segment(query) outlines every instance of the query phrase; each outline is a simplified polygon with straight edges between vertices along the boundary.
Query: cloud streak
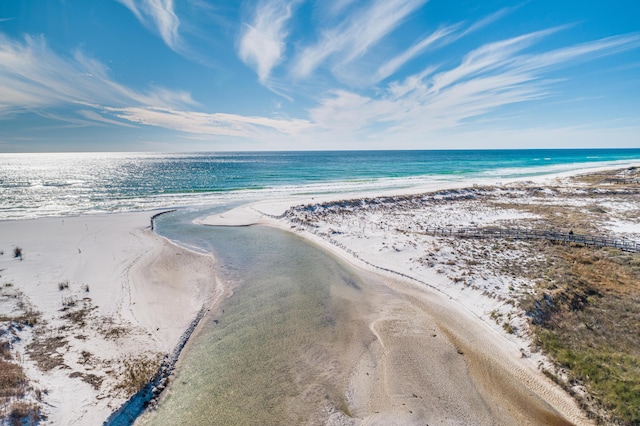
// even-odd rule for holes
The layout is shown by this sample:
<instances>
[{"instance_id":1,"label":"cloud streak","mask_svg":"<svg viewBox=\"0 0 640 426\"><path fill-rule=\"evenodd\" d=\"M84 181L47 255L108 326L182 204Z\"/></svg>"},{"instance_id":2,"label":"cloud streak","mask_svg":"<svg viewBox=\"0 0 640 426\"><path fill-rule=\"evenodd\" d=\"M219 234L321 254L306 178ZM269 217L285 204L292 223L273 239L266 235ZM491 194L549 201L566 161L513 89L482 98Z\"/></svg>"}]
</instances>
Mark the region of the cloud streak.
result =
<instances>
[{"instance_id":1,"label":"cloud streak","mask_svg":"<svg viewBox=\"0 0 640 426\"><path fill-rule=\"evenodd\" d=\"M282 59L285 49L285 40L288 34L285 26L292 15L292 9L296 3L282 0L270 0L259 3L255 10L252 22L245 24L245 29L239 44L238 55L244 63L254 68L262 84L267 83L271 71Z\"/></svg>"},{"instance_id":2,"label":"cloud streak","mask_svg":"<svg viewBox=\"0 0 640 426\"><path fill-rule=\"evenodd\" d=\"M382 39L397 28L408 15L424 4L428 0L375 0L370 8L355 11L336 26L323 31L318 42L314 45L304 48L298 55L292 67L292 72L295 77L300 79L308 77L330 57L336 58L337 67L343 66L361 57Z\"/></svg>"},{"instance_id":3,"label":"cloud streak","mask_svg":"<svg viewBox=\"0 0 640 426\"><path fill-rule=\"evenodd\" d=\"M374 81L377 82L390 76L394 73L407 62L424 52L426 50L452 33L460 26L457 25L442 27L412 46L408 49L387 62L380 67L374 77Z\"/></svg>"},{"instance_id":4,"label":"cloud streak","mask_svg":"<svg viewBox=\"0 0 640 426\"><path fill-rule=\"evenodd\" d=\"M431 52L446 53L443 48L499 20L513 9L504 9L474 23L463 22L435 27L408 40L397 29L428 0L341 0L318 8L321 22L328 22L310 43L304 36L297 40L295 15L302 0L260 0L234 34L233 40L220 40L230 46L226 52L255 71L259 82L273 92L291 94L279 109L283 115L272 115L264 105L252 105L252 111L266 111L263 116L234 114L207 110L208 106L195 102L189 92L153 86L132 88L115 80L107 66L79 50L63 55L51 50L43 36L12 39L0 33L0 119L30 114L76 126L154 127L201 139L225 139L242 138L257 141L312 141L319 145L331 133L341 136L332 140L369 141L375 138L419 140L441 131L463 132L495 119L504 107L554 97L558 81L568 78L557 70L640 47L640 33L626 34L553 49L544 48L546 40L569 27L554 27L500 40L483 38L486 42L467 40L474 47L460 52L464 46L453 46L457 56L436 56L442 61L429 63ZM176 51L186 52L179 32L180 24L172 0L118 0L146 27L157 33L168 46ZM199 93L202 99L215 98L219 93L212 89L206 93ZM408 75L405 68L421 63L421 70ZM185 18L181 33L187 38L189 19ZM256 102L265 102L266 97L256 96ZM221 90L220 99L232 91ZM197 2L192 4L196 9L203 6ZM506 123L510 117L499 115ZM298 107L306 101L306 109Z\"/></svg>"},{"instance_id":5,"label":"cloud streak","mask_svg":"<svg viewBox=\"0 0 640 426\"><path fill-rule=\"evenodd\" d=\"M538 100L552 95L553 81L544 79L548 73L559 68L639 47L640 34L632 34L608 38L536 54L525 53L527 48L560 29L553 28L483 45L468 53L457 67L435 73L435 67L426 68L423 72L408 77L402 81L390 82L380 96L374 97L363 96L349 91L334 91L324 98L317 107L310 109L309 113L318 127L348 136L370 136L372 128L385 134L423 136L431 132L463 128L473 120L487 115L504 106L529 101Z\"/></svg>"},{"instance_id":6,"label":"cloud streak","mask_svg":"<svg viewBox=\"0 0 640 426\"><path fill-rule=\"evenodd\" d=\"M105 108L106 111L121 119L136 123L170 129L194 135L207 136L229 136L247 138L260 141L267 136L275 133L290 136L297 136L312 126L307 120L293 119L275 119L271 118L221 113L204 113L178 110L167 108L147 108L131 107L129 108Z\"/></svg>"},{"instance_id":7,"label":"cloud streak","mask_svg":"<svg viewBox=\"0 0 640 426\"><path fill-rule=\"evenodd\" d=\"M28 37L21 41L11 40L0 34L0 117L29 112L35 113L46 118L69 122L77 125L106 124L130 127L134 124L154 126L197 135L251 137L260 140L263 134L277 133L292 136L300 133L311 126L308 121L300 119L280 119L219 113L204 113L188 109L197 105L188 93L160 88L154 88L146 92L137 91L113 81L102 64L77 52L71 57L61 57L50 50L43 37ZM47 111L53 108L67 108L77 106L76 114L84 120L71 117L62 120L61 116Z\"/></svg>"},{"instance_id":8,"label":"cloud streak","mask_svg":"<svg viewBox=\"0 0 640 426\"><path fill-rule=\"evenodd\" d=\"M167 45L173 50L179 50L179 29L180 21L174 10L173 0L116 0L129 9L146 28L156 31Z\"/></svg>"},{"instance_id":9,"label":"cloud streak","mask_svg":"<svg viewBox=\"0 0 640 426\"><path fill-rule=\"evenodd\" d=\"M132 89L113 81L104 65L78 51L69 57L60 56L51 50L43 37L25 37L23 41L10 39L0 33L0 111L13 111L73 104L106 104L116 106L135 104L172 106L196 104L187 92L156 88L145 92Z\"/></svg>"}]
</instances>

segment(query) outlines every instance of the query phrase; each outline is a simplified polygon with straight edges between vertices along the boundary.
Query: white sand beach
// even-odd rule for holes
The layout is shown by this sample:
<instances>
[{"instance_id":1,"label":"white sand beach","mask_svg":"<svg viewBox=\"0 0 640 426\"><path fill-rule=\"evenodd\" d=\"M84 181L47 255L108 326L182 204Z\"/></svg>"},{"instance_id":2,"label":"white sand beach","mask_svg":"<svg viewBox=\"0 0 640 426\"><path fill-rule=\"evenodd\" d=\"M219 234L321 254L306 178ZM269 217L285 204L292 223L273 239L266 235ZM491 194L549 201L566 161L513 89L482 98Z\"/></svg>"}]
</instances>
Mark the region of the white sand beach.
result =
<instances>
[{"instance_id":1,"label":"white sand beach","mask_svg":"<svg viewBox=\"0 0 640 426\"><path fill-rule=\"evenodd\" d=\"M178 247L148 230L150 213L142 213L56 218L0 222L0 248L5 252L0 258L0 278L2 315L16 316L26 309L40 314L33 330L27 327L15 332L12 348L18 354L33 389L27 393L26 399L41 400L47 424L87 425L100 424L129 397L130 385L126 381L130 370L149 363L149 367L157 368L157 357L172 350L203 304L211 304L218 293L214 281L213 259ZM12 257L15 246L22 248L22 260Z\"/></svg>"},{"instance_id":2,"label":"white sand beach","mask_svg":"<svg viewBox=\"0 0 640 426\"><path fill-rule=\"evenodd\" d=\"M341 229L339 244L328 242L327 232L334 224L317 223L318 229L305 228L274 217L284 214L283 202L260 202L208 218L200 223L220 226L269 225L295 232L330 251L366 274L374 274L404 298L387 297L379 300L380 312L370 319L370 328L377 339L376 344L363 354L353 367L347 392L355 421L338 416L329 419L329 424L435 424L565 424L588 425L592 423L567 393L542 374L538 364L545 359L539 354L531 355L528 351L529 342L526 336L509 335L489 319L489 312L497 306L496 300L474 290L462 291L452 286L449 277L428 270L414 271L409 258L418 254L402 238L391 233L380 233L378 242L373 235L365 237ZM402 246L404 250L380 253L381 242L389 246ZM404 212L405 220L423 220L408 212ZM478 216L465 216L460 217L468 223ZM407 279L407 277L420 277L420 281ZM353 223L345 227L353 230ZM400 209L394 213L403 215Z\"/></svg>"},{"instance_id":3,"label":"white sand beach","mask_svg":"<svg viewBox=\"0 0 640 426\"><path fill-rule=\"evenodd\" d=\"M540 367L547 362L543 355L529 352L530 337L526 332L525 319L514 315L512 325L523 332L509 333L491 317L493 311L505 316L513 311L507 295L525 282L490 276L491 270L479 271L485 286L458 286L454 268L440 270L416 261L428 247L433 248L434 238L393 231L415 222L452 226L484 225L527 219L522 213L473 204L442 204L437 212L392 207L383 214L372 209L365 218L342 216L338 223L332 215L310 228L281 217L290 206L344 199L345 195L261 201L201 220L201 224L226 226L269 225L297 233L347 261L364 274L375 274L402 298L394 301L381 301L380 312L370 319L370 328L378 342L352 366L347 388L354 418L334 415L326 421L336 424L412 424L408 411L435 422L460 421L482 424L539 424L592 424L571 397L542 373ZM10 336L12 353L26 372L30 386L23 399L41 404L46 424L100 424L130 396L136 378L152 373L163 354L170 353L202 307L212 307L227 295L215 278L215 259L180 248L149 230L150 212L0 222L0 314L10 318L32 312L38 315L34 328L11 326L2 330L4 337ZM636 227L612 217L609 228L637 238ZM468 182L409 191L413 193L473 186ZM21 257L12 256L16 247L21 248ZM430 414L426 407L435 407Z\"/></svg>"},{"instance_id":4,"label":"white sand beach","mask_svg":"<svg viewBox=\"0 0 640 426\"><path fill-rule=\"evenodd\" d=\"M512 202L572 204L589 208L605 204L609 213L605 222L593 224L603 232L638 241L637 222L623 218L639 207L635 197L618 203L604 195L599 199L566 179L580 172L503 183L487 181L464 185L455 184L416 189L412 194L435 194L428 200L392 192L366 203L365 199L377 194L358 195L351 202L348 197L325 196L308 203L314 207L307 214L305 208L286 212L286 202L272 200L246 205L220 215L214 215L200 222L207 225L232 226L261 224L280 227L311 240L362 270L382 277L389 287L405 295L411 302L385 300L386 309L371 320L371 329L377 337L379 352L371 359L369 353L354 371L349 389L359 422L388 423L419 424L405 415L407 405L432 407L432 411L419 419L430 422L447 421L484 424L589 424L593 423L567 392L543 374L543 369L553 369L547 358L533 347L527 319L517 307L519 298L533 290L533 282L513 274L496 274L494 264L510 264L510 259L523 255L518 249L496 252L488 259L469 241L455 241L443 245L436 237L425 235L417 228L440 227L451 228L518 225L525 226L536 221L537 215L501 206ZM405 391L412 386L432 398L415 404ZM535 193L542 184L555 187L548 199L538 199ZM445 334L447 342L442 346L432 346L427 330L434 330L433 336ZM466 404L443 403L443 395L466 395ZM460 369L452 368L451 351L466 354ZM482 187L495 198L491 203L477 197L472 192ZM478 392L484 398L477 410L470 407ZM375 379L365 365L377 365ZM474 265L472 276L465 268L466 264ZM486 419L487 406L491 406L491 417ZM584 392L578 385L573 392ZM444 364L433 359L447 360Z\"/></svg>"}]
</instances>

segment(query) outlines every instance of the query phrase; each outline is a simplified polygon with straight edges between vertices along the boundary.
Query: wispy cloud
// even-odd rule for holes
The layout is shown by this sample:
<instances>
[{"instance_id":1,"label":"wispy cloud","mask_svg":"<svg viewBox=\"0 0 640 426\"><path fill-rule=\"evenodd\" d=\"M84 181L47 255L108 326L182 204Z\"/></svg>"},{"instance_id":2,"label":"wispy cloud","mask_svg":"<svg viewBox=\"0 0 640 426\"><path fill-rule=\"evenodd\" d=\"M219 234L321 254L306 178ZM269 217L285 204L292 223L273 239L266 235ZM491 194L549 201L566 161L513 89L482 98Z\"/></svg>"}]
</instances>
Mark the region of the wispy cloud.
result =
<instances>
[{"instance_id":1,"label":"wispy cloud","mask_svg":"<svg viewBox=\"0 0 640 426\"><path fill-rule=\"evenodd\" d=\"M334 58L337 66L343 66L361 57L373 46L398 27L403 20L412 12L424 4L428 0L376 0L371 6L364 10L356 9L339 24L322 32L320 39L315 45L304 48L297 57L292 68L293 75L298 78L306 78L330 57Z\"/></svg>"},{"instance_id":2,"label":"wispy cloud","mask_svg":"<svg viewBox=\"0 0 640 426\"><path fill-rule=\"evenodd\" d=\"M561 29L561 27L549 29L535 32L497 42L486 44L466 55L461 64L451 70L441 73L434 77L431 89L432 92L438 92L444 88L461 80L486 73L495 72L500 72L500 69L513 64L519 53L544 37Z\"/></svg>"},{"instance_id":3,"label":"wispy cloud","mask_svg":"<svg viewBox=\"0 0 640 426\"><path fill-rule=\"evenodd\" d=\"M412 135L423 135L440 130L464 128L471 120L483 117L506 105L545 98L553 94L553 81L544 78L548 73L561 67L569 66L579 61L586 61L638 47L640 42L640 34L632 34L593 41L579 45L536 54L527 54L526 50L542 38L559 30L555 28L492 43L486 44L467 54L458 66L435 74L435 67L429 67L420 73L389 84L380 96L370 97L347 91L334 91L324 98L319 105L309 111L314 123L323 128L346 135L371 135L370 129L375 128L378 134Z\"/></svg>"},{"instance_id":4,"label":"wispy cloud","mask_svg":"<svg viewBox=\"0 0 640 426\"><path fill-rule=\"evenodd\" d=\"M170 129L194 135L211 136L229 136L249 138L256 140L261 140L267 135L275 132L282 135L293 136L300 134L313 126L307 120L295 119L281 119L221 113L204 113L163 108L148 108L131 107L127 108L105 108L105 111L113 114L117 117L131 122Z\"/></svg>"},{"instance_id":5,"label":"wispy cloud","mask_svg":"<svg viewBox=\"0 0 640 426\"><path fill-rule=\"evenodd\" d=\"M355 0L334 0L323 4L327 9L330 15L334 16L342 12L355 2Z\"/></svg>"},{"instance_id":6,"label":"wispy cloud","mask_svg":"<svg viewBox=\"0 0 640 426\"><path fill-rule=\"evenodd\" d=\"M543 69L548 69L568 64L574 64L598 58L615 54L640 47L640 33L629 34L614 36L594 41L579 44L546 52L524 56L519 59L516 64L521 70L532 71Z\"/></svg>"},{"instance_id":7,"label":"wispy cloud","mask_svg":"<svg viewBox=\"0 0 640 426\"><path fill-rule=\"evenodd\" d=\"M0 34L0 111L16 110L73 104L82 104L89 105L96 104L118 106L134 104L163 106L194 105L195 103L188 93L160 88L151 88L145 92L129 88L112 80L106 67L101 63L78 51L69 57L58 55L49 48L43 37L26 37L22 40L14 40Z\"/></svg>"},{"instance_id":8,"label":"wispy cloud","mask_svg":"<svg viewBox=\"0 0 640 426\"><path fill-rule=\"evenodd\" d=\"M459 35L462 37L477 31L488 26L493 23L497 21L511 13L520 7L522 5L516 5L516 6L504 8L470 25L464 32Z\"/></svg>"},{"instance_id":9,"label":"wispy cloud","mask_svg":"<svg viewBox=\"0 0 640 426\"><path fill-rule=\"evenodd\" d=\"M462 23L445 26L438 29L413 45L403 52L389 60L380 67L372 78L372 82L378 82L387 78L395 73L407 62L422 54L426 51L430 49L442 48L481 29L486 27L502 18L517 9L519 6L504 8L464 28Z\"/></svg>"},{"instance_id":10,"label":"wispy cloud","mask_svg":"<svg viewBox=\"0 0 640 426\"><path fill-rule=\"evenodd\" d=\"M49 49L43 37L32 38L28 37L21 41L11 40L0 34L0 117L28 112L37 114L45 118L78 126L86 126L98 123L129 127L135 124L149 125L197 135L250 137L259 140L261 135L273 133L288 135L296 135L312 126L307 120L297 119L258 117L219 113L207 113L195 111L189 108L197 105L188 93L160 88L151 88L146 92L131 89L112 80L107 70L101 63L78 52L71 57L60 56ZM75 116L65 116L52 112L52 108L75 109Z\"/></svg>"},{"instance_id":11,"label":"wispy cloud","mask_svg":"<svg viewBox=\"0 0 640 426\"><path fill-rule=\"evenodd\" d=\"M125 122L114 120L107 118L92 110L79 110L78 114L83 117L91 121L87 124L101 123L109 125L114 125L124 127L134 128L136 126Z\"/></svg>"},{"instance_id":12,"label":"wispy cloud","mask_svg":"<svg viewBox=\"0 0 640 426\"><path fill-rule=\"evenodd\" d=\"M179 19L174 11L173 0L116 0L128 8L144 26L157 32L166 44L173 50L178 50L179 46L179 33L178 31L180 23Z\"/></svg>"},{"instance_id":13,"label":"wispy cloud","mask_svg":"<svg viewBox=\"0 0 640 426\"><path fill-rule=\"evenodd\" d=\"M296 2L281 0L264 0L258 4L254 12L252 22L245 24L245 29L240 40L238 53L243 62L255 68L261 83L266 83L272 70L282 59L285 49L285 40L288 34L286 25L292 14L292 10Z\"/></svg>"},{"instance_id":14,"label":"wispy cloud","mask_svg":"<svg viewBox=\"0 0 640 426\"><path fill-rule=\"evenodd\" d=\"M402 66L407 62L422 53L430 47L455 31L460 25L453 25L438 29L434 32L415 44L405 51L388 61L379 68L374 77L374 81L377 82L386 78L393 74Z\"/></svg>"}]
</instances>

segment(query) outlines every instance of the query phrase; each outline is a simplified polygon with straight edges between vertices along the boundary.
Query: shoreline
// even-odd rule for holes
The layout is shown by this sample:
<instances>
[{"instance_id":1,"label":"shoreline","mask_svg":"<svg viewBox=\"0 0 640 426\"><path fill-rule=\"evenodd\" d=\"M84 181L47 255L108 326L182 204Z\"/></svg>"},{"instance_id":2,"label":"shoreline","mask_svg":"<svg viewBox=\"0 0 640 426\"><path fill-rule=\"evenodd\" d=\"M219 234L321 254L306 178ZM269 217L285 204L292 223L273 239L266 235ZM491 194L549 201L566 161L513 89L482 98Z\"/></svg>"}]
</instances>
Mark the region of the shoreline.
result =
<instances>
[{"instance_id":1,"label":"shoreline","mask_svg":"<svg viewBox=\"0 0 640 426\"><path fill-rule=\"evenodd\" d=\"M130 425L148 409L153 406L169 384L169 380L178 362L180 355L187 344L193 333L197 330L208 310L207 308L203 306L181 337L173 351L169 354L165 355L157 372L152 379L126 401L106 419L103 425L107 426Z\"/></svg>"},{"instance_id":2,"label":"shoreline","mask_svg":"<svg viewBox=\"0 0 640 426\"><path fill-rule=\"evenodd\" d=\"M128 399L134 391L156 373L164 355L177 360L176 349L187 343L185 332L192 328L194 319L203 308L218 302L223 290L215 279L214 258L178 246L149 230L150 211L128 214L70 217L0 222L0 248L6 252L0 259L0 285L4 318L19 318L27 308L38 316L34 326L17 325L11 345L11 357L22 360L21 365L29 381L23 402L40 405L46 419L41 424L101 424ZM9 249L14 246L22 248L22 260L10 258ZM9 336L2 329L3 338Z\"/></svg>"},{"instance_id":3,"label":"shoreline","mask_svg":"<svg viewBox=\"0 0 640 426\"><path fill-rule=\"evenodd\" d=\"M219 303L226 294L216 278L214 258L191 251L150 231L149 220L153 221L152 211L142 212L0 221L0 248L6 252L0 259L0 285L3 289L22 293L19 297L41 315L42 323L19 333L13 349L21 354L26 374L31 379L33 387L45 391L40 403L46 404L47 424L74 424L95 423L114 418L127 399L117 395L118 378L125 370L122 360L133 363L162 354L170 354L170 364L179 363L180 351L190 343L190 337L206 314L203 309ZM430 275L422 281L401 270L379 265L375 260L360 259L322 237L301 229L294 229L283 218L288 209L296 205L382 196L397 196L491 184L504 187L493 179L480 182L450 182L409 189L315 196L295 196L284 199L253 202L196 223L220 226L240 226L263 225L274 226L299 235L339 257L358 269L371 272L388 280L411 280L434 288L451 300L460 296L440 291L446 277ZM40 332L66 341L65 345L45 348L62 362L43 373L27 354L38 327L44 327ZM519 358L522 341L509 338L501 342L509 347L511 361L526 365L547 381L535 364L540 357ZM560 174L518 179L512 182L532 181L537 183L611 169L605 166L600 169L577 170ZM15 245L23 249L21 260L9 259L9 249ZM71 399L59 397L66 390L79 386L82 390ZM572 418L579 419L578 424L589 424L571 408L565 408ZM467 305L465 310L484 323L491 323ZM119 369L120 373L105 375L96 388L96 376ZM73 313L83 322L74 322L66 317ZM178 281L174 286L165 283L170 276ZM12 307L7 315L17 315L20 309ZM39 402L32 391L26 400ZM75 300L74 306L65 307L65 300ZM161 271L154 275L148 272L154 269ZM67 288L59 288L66 281Z\"/></svg>"},{"instance_id":4,"label":"shoreline","mask_svg":"<svg viewBox=\"0 0 640 426\"><path fill-rule=\"evenodd\" d=\"M511 347L511 355L502 361L525 367L529 375L529 380L540 381L540 393L548 395L553 394L558 406L562 406L563 415L576 424L592 424L573 398L543 373L553 368L548 358L538 353L531 353L528 348L532 338L528 335L517 337L508 333L495 326L492 316L495 309L490 312L488 306L499 306L494 303L483 302L479 296L469 295L472 290L467 291L467 295L451 286L451 282L448 277L430 273L423 279L416 278L415 273L410 273L405 260L387 261L387 267L381 258L376 261L368 242L357 242L367 234L375 234L362 229L362 237L356 237L354 230L350 237L342 234L350 228L331 228L337 223L323 225L321 218L317 229L297 225L294 220L284 218L288 212L285 201L266 201L251 203L219 215L214 215L196 222L203 225L220 226L241 226L262 225L273 226L291 232L311 241L336 255L358 269L410 281L415 285L429 287L462 307L499 335L502 347ZM578 171L545 177L532 182L526 182L522 179L497 186L495 182L492 188L502 191L512 185L533 187L553 184L563 186L563 180L571 177L611 170L609 167L602 170ZM349 204L346 199L357 205L370 197L357 194L353 197L335 196L327 196L320 200L313 200L308 205L318 206L325 202L328 206L334 205ZM452 184L439 189L443 191L461 189L459 185ZM379 198L404 197L398 194L387 194ZM339 242L330 235L334 233L343 239ZM424 187L411 192L415 194L422 194ZM479 186L468 183L464 188L475 188ZM429 188L428 193L433 193L433 188ZM374 196L371 204L376 204Z\"/></svg>"}]
</instances>

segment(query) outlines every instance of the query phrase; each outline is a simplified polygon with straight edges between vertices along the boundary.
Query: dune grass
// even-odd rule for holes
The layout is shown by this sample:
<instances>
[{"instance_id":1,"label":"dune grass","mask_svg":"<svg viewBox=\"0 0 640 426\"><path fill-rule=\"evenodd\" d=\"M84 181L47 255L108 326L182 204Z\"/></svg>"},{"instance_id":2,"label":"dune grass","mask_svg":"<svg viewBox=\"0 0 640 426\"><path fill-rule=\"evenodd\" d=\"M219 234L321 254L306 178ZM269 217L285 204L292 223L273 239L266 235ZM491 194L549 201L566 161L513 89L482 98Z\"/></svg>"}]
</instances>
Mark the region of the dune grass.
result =
<instances>
[{"instance_id":1,"label":"dune grass","mask_svg":"<svg viewBox=\"0 0 640 426\"><path fill-rule=\"evenodd\" d=\"M520 304L531 319L536 343L559 364L559 371L549 374L575 396L579 403L601 423L631 425L640 425L640 255L624 253L614 249L597 249L564 245L547 244L547 264L538 271L538 294L534 297L526 297ZM574 385L578 383L585 384L589 397L574 392Z\"/></svg>"},{"instance_id":2,"label":"dune grass","mask_svg":"<svg viewBox=\"0 0 640 426\"><path fill-rule=\"evenodd\" d=\"M24 400L25 395L33 391L28 379L26 376L22 367L13 356L10 343L5 340L0 340L0 424L36 424L38 420L42 419L41 407L36 402ZM18 320L14 318L0 318L0 322L8 322L19 327L28 325L24 323L18 324Z\"/></svg>"}]
</instances>

